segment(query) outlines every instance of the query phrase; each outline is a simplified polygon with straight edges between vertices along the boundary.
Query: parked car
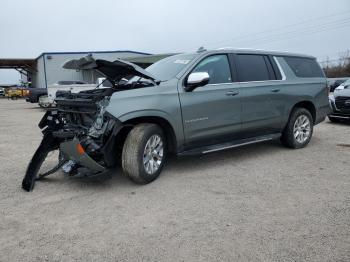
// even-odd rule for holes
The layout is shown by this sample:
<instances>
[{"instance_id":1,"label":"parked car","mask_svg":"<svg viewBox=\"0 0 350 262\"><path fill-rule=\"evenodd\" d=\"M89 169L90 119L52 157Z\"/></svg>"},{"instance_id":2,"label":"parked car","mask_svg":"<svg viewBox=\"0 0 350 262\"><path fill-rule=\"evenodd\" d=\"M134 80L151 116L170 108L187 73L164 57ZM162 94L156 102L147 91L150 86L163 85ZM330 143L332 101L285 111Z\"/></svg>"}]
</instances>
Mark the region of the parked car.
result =
<instances>
[{"instance_id":1,"label":"parked car","mask_svg":"<svg viewBox=\"0 0 350 262\"><path fill-rule=\"evenodd\" d=\"M45 88L29 88L28 91L29 89L28 97L27 95L26 101L32 103L37 103L39 102L39 98L43 96L47 95L47 89Z\"/></svg>"},{"instance_id":2,"label":"parked car","mask_svg":"<svg viewBox=\"0 0 350 262\"><path fill-rule=\"evenodd\" d=\"M350 80L346 81L336 88L333 94L329 96L329 100L332 110L332 111L328 116L329 120L333 122L347 121L350 120Z\"/></svg>"},{"instance_id":3,"label":"parked car","mask_svg":"<svg viewBox=\"0 0 350 262\"><path fill-rule=\"evenodd\" d=\"M350 86L350 79L347 80L343 82L338 86L336 87L334 91L336 92L344 89L348 89Z\"/></svg>"},{"instance_id":4,"label":"parked car","mask_svg":"<svg viewBox=\"0 0 350 262\"><path fill-rule=\"evenodd\" d=\"M4 88L0 87L0 97L4 97L5 96L5 92Z\"/></svg>"},{"instance_id":5,"label":"parked car","mask_svg":"<svg viewBox=\"0 0 350 262\"><path fill-rule=\"evenodd\" d=\"M136 183L144 184L153 181L158 177L170 154L185 156L209 153L250 144L277 139L281 139L282 144L290 148L297 149L305 147L311 139L314 126L324 120L329 111L327 82L323 72L314 57L282 52L267 52L255 50L223 50L218 50L176 55L158 61L145 70L129 62L118 60L111 62L105 60L83 59L67 62L63 67L77 70L92 69L98 70L115 84L112 88L90 90L74 94L68 91L60 93L56 98L57 110L47 111L38 126L44 130L43 140L29 165L21 186L28 191L32 190L35 181L61 168L70 175L94 175L106 172L120 163L125 174ZM38 171L48 152L60 150L60 159L57 167L40 175ZM120 80L128 76L135 76L126 83L119 84Z\"/></svg>"}]
</instances>

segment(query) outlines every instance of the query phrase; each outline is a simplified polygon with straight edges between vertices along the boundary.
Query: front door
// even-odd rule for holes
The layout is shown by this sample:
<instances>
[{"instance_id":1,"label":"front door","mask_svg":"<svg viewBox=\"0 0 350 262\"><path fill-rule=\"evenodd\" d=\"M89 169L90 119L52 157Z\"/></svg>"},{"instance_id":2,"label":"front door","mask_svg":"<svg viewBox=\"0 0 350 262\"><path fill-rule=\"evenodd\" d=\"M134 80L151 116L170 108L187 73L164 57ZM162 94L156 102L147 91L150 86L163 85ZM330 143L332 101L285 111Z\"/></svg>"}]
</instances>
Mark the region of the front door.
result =
<instances>
[{"instance_id":1,"label":"front door","mask_svg":"<svg viewBox=\"0 0 350 262\"><path fill-rule=\"evenodd\" d=\"M182 111L183 124L186 143L189 147L194 146L215 144L220 141L228 140L234 137L241 129L241 107L239 91L239 84L232 81L231 71L227 54L210 55L200 61L191 72L207 72L209 75L209 84L197 88L191 92L186 92L183 86L179 86L179 93Z\"/></svg>"}]
</instances>

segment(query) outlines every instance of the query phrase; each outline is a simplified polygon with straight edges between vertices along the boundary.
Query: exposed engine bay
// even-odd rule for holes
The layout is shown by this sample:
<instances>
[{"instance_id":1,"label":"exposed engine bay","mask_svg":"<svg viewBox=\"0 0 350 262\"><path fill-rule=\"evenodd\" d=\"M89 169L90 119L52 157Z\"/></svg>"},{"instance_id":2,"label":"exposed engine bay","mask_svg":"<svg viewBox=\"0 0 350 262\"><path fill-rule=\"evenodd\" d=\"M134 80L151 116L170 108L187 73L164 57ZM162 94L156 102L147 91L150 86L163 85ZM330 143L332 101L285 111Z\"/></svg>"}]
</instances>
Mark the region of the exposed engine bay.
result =
<instances>
[{"instance_id":1,"label":"exposed engine bay","mask_svg":"<svg viewBox=\"0 0 350 262\"><path fill-rule=\"evenodd\" d=\"M94 60L90 55L81 59L68 61L63 67L70 69L94 69L105 75L109 81L114 84L112 88L97 89L73 93L69 91L56 92L56 108L47 111L38 125L43 133L43 139L29 164L24 178L22 182L22 188L27 191L32 191L36 180L39 180L61 169L68 175L73 176L84 176L100 174L117 164L116 147L118 143L117 135L125 125L106 111L113 93L138 88L157 85L157 81L144 70L136 65L120 60L112 62L101 60ZM41 166L49 153L59 149L59 156L57 160L57 165L47 172L39 174ZM120 81L127 78L138 76L138 81Z\"/></svg>"}]
</instances>

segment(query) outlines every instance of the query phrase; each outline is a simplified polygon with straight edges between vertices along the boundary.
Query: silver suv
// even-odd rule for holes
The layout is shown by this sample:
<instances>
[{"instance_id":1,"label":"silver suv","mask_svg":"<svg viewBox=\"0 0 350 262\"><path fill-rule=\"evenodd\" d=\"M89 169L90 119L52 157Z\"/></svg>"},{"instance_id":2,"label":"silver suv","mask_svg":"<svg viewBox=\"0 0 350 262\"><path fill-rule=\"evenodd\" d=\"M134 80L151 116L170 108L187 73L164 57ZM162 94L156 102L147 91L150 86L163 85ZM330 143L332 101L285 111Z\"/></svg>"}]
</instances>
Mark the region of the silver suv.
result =
<instances>
[{"instance_id":1,"label":"silver suv","mask_svg":"<svg viewBox=\"0 0 350 262\"><path fill-rule=\"evenodd\" d=\"M30 191L34 185L34 181L50 174L62 167L69 176L94 175L103 173L120 163L125 174L137 183L149 183L158 177L169 155L174 154L183 156L207 153L274 139L281 139L282 144L291 148L301 148L306 146L312 137L313 126L324 120L329 111L327 82L323 72L314 57L297 54L251 50L216 50L176 55L164 59L152 65L145 70L133 64L120 60L112 62L94 59L90 56L77 60L68 61L63 68L77 70L97 70L113 83L114 87L77 93L63 92L56 98L57 110L48 111L39 124L44 134L43 140L33 157L22 183L24 189ZM49 151L60 150L59 164L47 172L39 174L39 170Z\"/></svg>"}]
</instances>

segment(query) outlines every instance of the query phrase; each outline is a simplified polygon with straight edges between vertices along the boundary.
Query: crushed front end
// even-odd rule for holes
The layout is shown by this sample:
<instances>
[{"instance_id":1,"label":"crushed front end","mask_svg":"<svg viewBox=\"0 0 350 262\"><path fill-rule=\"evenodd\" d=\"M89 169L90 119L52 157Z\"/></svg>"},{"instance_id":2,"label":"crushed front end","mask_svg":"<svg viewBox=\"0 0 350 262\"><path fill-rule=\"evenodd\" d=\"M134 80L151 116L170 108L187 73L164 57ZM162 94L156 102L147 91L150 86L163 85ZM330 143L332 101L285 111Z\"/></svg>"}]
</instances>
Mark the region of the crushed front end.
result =
<instances>
[{"instance_id":1,"label":"crushed front end","mask_svg":"<svg viewBox=\"0 0 350 262\"><path fill-rule=\"evenodd\" d=\"M154 77L137 65L118 59L112 62L104 60L95 60L91 54L80 59L67 61L62 67L66 69L81 70L96 70L112 83L113 87L109 88L98 88L73 94L69 91L57 91L55 100L57 108L46 112L39 125L44 135L41 143L33 156L31 161L28 166L25 176L22 182L22 188L28 191L32 190L36 181L55 172L61 168L66 173L73 176L78 175L92 175L102 173L111 167L115 166L119 160L116 154L119 143L117 135L125 125L111 115L106 111L106 107L109 105L111 96L116 92L156 85L160 83ZM39 174L42 165L49 153L59 149L58 164L48 171L42 174ZM137 81L130 83L124 79L129 79L133 77L137 77Z\"/></svg>"},{"instance_id":2,"label":"crushed front end","mask_svg":"<svg viewBox=\"0 0 350 262\"><path fill-rule=\"evenodd\" d=\"M90 175L102 173L116 164L117 158L112 156L115 148L115 136L119 131L122 126L120 122L108 114L105 110L109 103L110 96L117 90L112 88L108 89L98 89L77 93L63 92L58 95L56 99L57 108L47 111L39 124L44 134L43 140L33 157L27 169L27 171L22 183L23 190L32 191L35 181L56 171L60 168L66 173L72 176L77 175ZM55 150L59 150L59 156L58 164L51 170L43 174L38 174L41 166L45 159L48 153Z\"/></svg>"}]
</instances>

